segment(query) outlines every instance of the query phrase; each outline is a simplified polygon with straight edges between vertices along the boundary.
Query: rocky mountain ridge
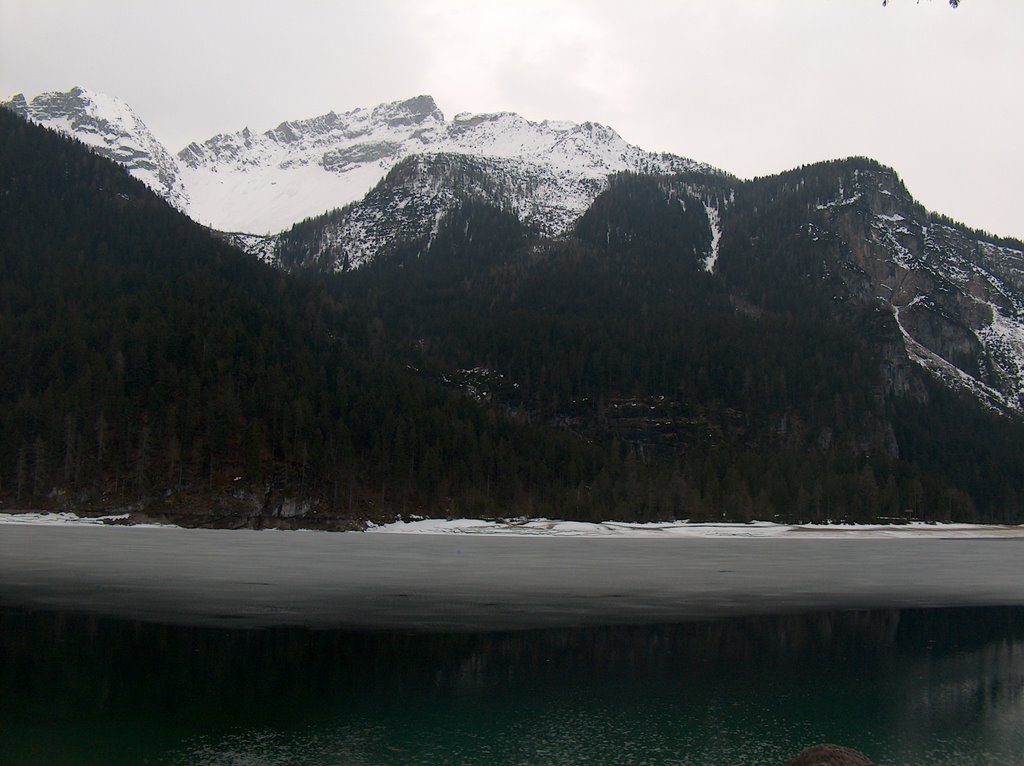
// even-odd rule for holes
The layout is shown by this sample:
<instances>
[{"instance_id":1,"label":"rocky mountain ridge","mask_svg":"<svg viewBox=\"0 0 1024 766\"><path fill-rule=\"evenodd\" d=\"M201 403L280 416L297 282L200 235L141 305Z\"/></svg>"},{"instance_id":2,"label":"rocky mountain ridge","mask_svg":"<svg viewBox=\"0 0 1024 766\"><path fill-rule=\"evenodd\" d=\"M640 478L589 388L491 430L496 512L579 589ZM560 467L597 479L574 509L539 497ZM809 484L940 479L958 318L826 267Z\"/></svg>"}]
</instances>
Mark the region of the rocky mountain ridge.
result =
<instances>
[{"instance_id":1,"label":"rocky mountain ridge","mask_svg":"<svg viewBox=\"0 0 1024 766\"><path fill-rule=\"evenodd\" d=\"M529 213L532 222L547 233L563 232L605 186L608 176L617 172L673 172L710 168L687 158L648 152L626 142L612 129L596 123L533 122L513 113L461 114L447 121L432 97L425 95L373 107L279 123L278 127L258 133L247 128L190 144L173 157L123 101L77 87L65 93L49 92L28 100L21 93L2 105L22 116L83 140L97 151L125 165L129 170L193 219L221 231L266 235L277 233L306 218L358 201L405 157L455 153L491 163L507 177L508 203Z\"/></svg>"},{"instance_id":2,"label":"rocky mountain ridge","mask_svg":"<svg viewBox=\"0 0 1024 766\"><path fill-rule=\"evenodd\" d=\"M177 161L132 109L121 99L74 86L69 92L48 92L40 94L29 101L22 93L0 104L24 118L71 136L81 141L98 154L124 165L130 173L163 197L174 207L184 212L190 210L191 202Z\"/></svg>"},{"instance_id":3,"label":"rocky mountain ridge","mask_svg":"<svg viewBox=\"0 0 1024 766\"><path fill-rule=\"evenodd\" d=\"M504 179L506 202L524 212L532 223L548 233L561 233L583 212L614 172L673 172L709 168L685 157L647 152L625 142L613 129L595 123L533 122L513 113L461 114L448 121L429 95L407 100L290 122L259 134L246 130L189 145L178 154L186 182L195 197L194 217L224 231L277 232L302 219L358 201L406 157L429 155L462 155L490 164Z\"/></svg>"}]
</instances>

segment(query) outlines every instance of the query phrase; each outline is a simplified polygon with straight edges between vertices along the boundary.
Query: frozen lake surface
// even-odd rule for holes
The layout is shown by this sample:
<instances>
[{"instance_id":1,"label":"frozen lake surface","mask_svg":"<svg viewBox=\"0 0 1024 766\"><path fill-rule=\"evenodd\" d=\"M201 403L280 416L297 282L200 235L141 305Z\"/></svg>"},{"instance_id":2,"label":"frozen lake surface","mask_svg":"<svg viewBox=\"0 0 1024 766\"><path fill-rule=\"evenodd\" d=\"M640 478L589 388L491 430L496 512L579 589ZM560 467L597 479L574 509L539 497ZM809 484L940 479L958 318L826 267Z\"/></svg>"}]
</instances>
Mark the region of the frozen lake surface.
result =
<instances>
[{"instance_id":1,"label":"frozen lake surface","mask_svg":"<svg viewBox=\"0 0 1024 766\"><path fill-rule=\"evenodd\" d=\"M775 527L749 537L754 526L733 524L734 534L440 534L342 533L204 530L87 525L0 524L0 605L35 609L68 610L175 624L242 627L295 626L364 630L377 629L456 631L678 622L716 617L853 609L1024 604L1024 537L1018 528L932 528L917 534L888 528L856 534Z\"/></svg>"}]
</instances>

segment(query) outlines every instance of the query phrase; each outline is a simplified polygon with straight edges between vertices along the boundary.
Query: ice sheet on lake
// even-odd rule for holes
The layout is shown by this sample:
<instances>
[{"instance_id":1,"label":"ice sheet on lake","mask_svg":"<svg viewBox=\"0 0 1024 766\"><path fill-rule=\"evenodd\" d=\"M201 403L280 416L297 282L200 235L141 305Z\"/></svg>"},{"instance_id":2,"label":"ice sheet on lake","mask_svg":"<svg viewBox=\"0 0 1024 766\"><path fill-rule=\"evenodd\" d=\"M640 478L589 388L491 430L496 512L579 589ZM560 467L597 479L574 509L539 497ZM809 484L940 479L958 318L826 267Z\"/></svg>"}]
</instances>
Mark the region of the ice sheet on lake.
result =
<instances>
[{"instance_id":1,"label":"ice sheet on lake","mask_svg":"<svg viewBox=\"0 0 1024 766\"><path fill-rule=\"evenodd\" d=\"M922 525L924 533L883 527L905 538L864 535L865 529L836 527L817 533L780 525L594 525L589 530L605 529L604 535L580 534L582 525L531 521L534 526L575 529L572 534L411 534L302 532L176 528L148 529L124 525L15 523L0 526L0 606L86 613L174 624L240 628L290 625L339 630L489 631L597 625L665 624L730 616L849 610L1024 605L1024 536L1019 529L982 528ZM762 537L635 534L659 527L762 533ZM469 527L497 527L469 519ZM841 540L844 530L858 536ZM608 533L621 526L632 532Z\"/></svg>"}]
</instances>

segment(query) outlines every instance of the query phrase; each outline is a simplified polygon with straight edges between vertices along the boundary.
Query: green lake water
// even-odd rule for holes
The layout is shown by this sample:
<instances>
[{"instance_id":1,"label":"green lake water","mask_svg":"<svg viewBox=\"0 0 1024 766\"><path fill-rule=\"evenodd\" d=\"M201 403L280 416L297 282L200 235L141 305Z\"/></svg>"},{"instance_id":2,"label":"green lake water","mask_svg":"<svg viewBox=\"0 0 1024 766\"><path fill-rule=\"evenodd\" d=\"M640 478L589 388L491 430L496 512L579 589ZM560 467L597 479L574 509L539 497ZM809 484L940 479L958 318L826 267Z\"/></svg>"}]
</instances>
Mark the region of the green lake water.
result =
<instances>
[{"instance_id":1,"label":"green lake water","mask_svg":"<svg viewBox=\"0 0 1024 766\"><path fill-rule=\"evenodd\" d=\"M163 625L42 611L0 610L0 763L6 765L332 766L372 764L691 764L695 766L780 765L810 743L834 742L854 747L888 766L1024 765L1024 608L851 611L735 618L671 625L486 633L357 633L288 628L238 630Z\"/></svg>"}]
</instances>

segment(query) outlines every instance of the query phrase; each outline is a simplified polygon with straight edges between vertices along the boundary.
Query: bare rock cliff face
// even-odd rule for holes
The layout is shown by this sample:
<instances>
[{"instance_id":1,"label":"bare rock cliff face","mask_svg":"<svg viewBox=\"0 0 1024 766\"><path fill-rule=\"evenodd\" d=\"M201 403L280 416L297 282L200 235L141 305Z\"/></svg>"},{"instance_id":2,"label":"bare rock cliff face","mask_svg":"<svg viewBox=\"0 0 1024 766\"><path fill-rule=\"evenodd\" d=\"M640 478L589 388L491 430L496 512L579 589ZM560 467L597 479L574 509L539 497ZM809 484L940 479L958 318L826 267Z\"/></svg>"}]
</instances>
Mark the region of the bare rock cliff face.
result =
<instances>
[{"instance_id":1,"label":"bare rock cliff face","mask_svg":"<svg viewBox=\"0 0 1024 766\"><path fill-rule=\"evenodd\" d=\"M889 388L907 393L908 380L898 357L921 366L953 388L965 390L995 410L1024 413L1024 251L930 214L912 198L894 171L867 160L851 160L836 180L834 188L807 201L807 235L820 244L831 273L838 275L846 289L844 299L890 312L899 333L900 354L890 354ZM790 210L804 182L791 180L777 195L774 210ZM813 168L799 172L808 179L823 171Z\"/></svg>"}]
</instances>

